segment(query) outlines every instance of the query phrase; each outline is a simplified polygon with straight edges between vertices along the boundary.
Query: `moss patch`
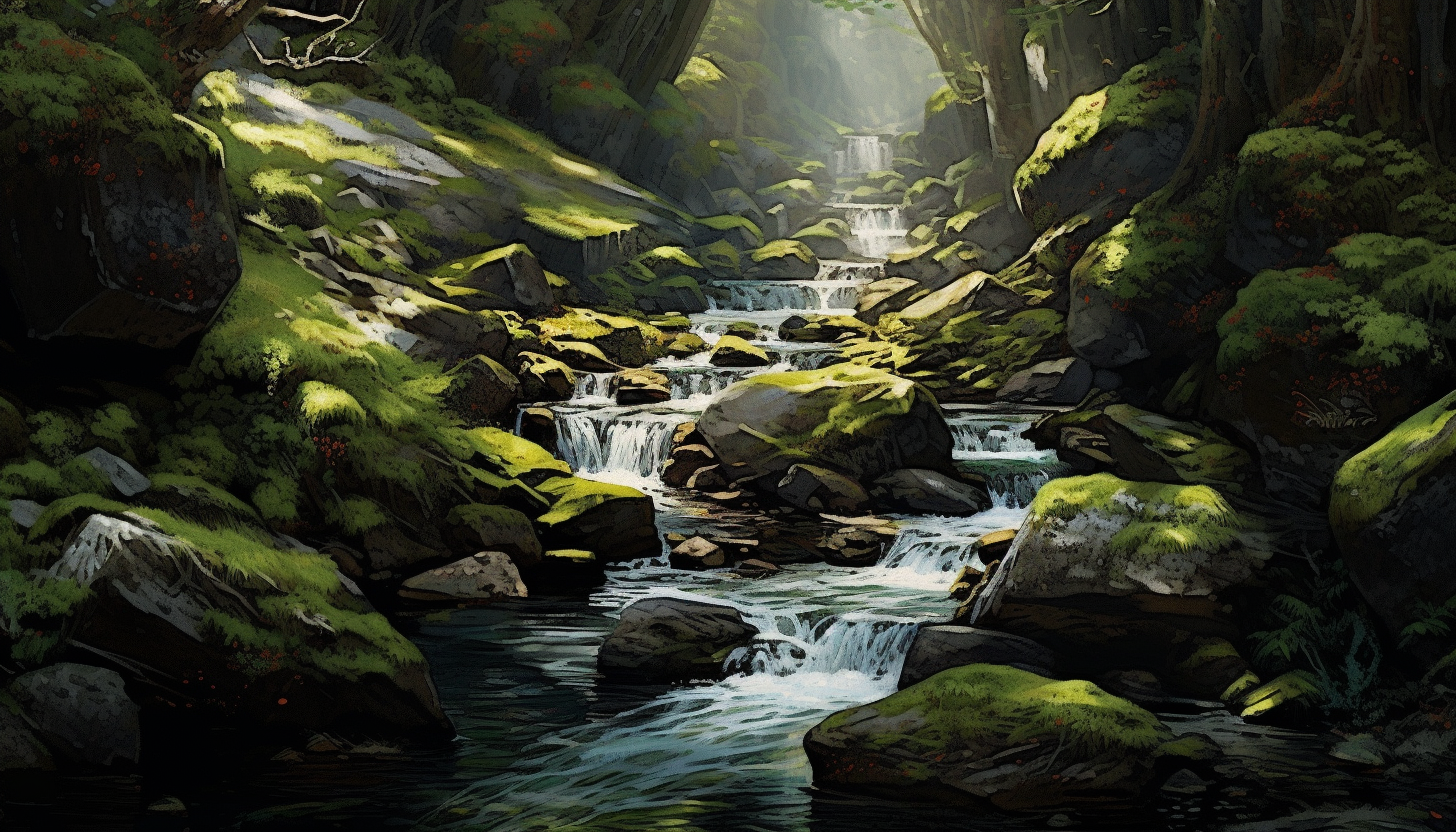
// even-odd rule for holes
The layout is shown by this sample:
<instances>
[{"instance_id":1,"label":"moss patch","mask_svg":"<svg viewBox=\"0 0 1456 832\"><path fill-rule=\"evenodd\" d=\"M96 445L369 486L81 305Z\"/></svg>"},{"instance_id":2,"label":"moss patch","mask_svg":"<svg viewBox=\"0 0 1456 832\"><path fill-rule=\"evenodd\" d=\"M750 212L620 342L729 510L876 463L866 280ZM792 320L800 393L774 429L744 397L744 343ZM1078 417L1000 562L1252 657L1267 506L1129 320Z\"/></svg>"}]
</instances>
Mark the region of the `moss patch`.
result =
<instances>
[{"instance_id":1,"label":"moss patch","mask_svg":"<svg viewBox=\"0 0 1456 832\"><path fill-rule=\"evenodd\" d=\"M1456 450L1456 392L1426 408L1400 424L1372 445L1350 459L1337 471L1331 490L1330 518L1335 527L1353 532L1365 527L1420 486L1422 478L1447 461Z\"/></svg>"}]
</instances>

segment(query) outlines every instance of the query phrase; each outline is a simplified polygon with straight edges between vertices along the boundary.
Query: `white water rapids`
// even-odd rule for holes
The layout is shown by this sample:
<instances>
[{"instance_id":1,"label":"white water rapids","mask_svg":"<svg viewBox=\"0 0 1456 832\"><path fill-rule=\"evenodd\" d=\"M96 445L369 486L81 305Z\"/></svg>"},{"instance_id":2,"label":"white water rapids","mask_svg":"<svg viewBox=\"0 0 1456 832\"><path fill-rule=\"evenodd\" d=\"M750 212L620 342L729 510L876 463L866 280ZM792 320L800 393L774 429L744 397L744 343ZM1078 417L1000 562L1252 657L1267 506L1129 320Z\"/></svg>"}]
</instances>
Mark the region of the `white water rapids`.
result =
<instances>
[{"instance_id":1,"label":"white water rapids","mask_svg":"<svg viewBox=\"0 0 1456 832\"><path fill-rule=\"evenodd\" d=\"M898 517L900 531L877 566L852 570L819 564L787 565L776 575L752 581L728 573L675 571L656 559L616 568L588 602L607 622L628 604L646 597L684 595L730 603L761 631L756 642L727 658L728 679L712 684L643 691L635 705L549 732L521 752L521 759L453 798L429 819L428 825L511 830L666 828L803 832L813 826L812 776L800 746L804 732L834 711L879 699L894 691L902 663L919 623L945 619L954 606L945 593L957 571L975 560L971 545L982 533L1019 526L1026 502L1055 465L1021 435L1035 417L974 411L948 413L958 466L987 477L996 507L972 518ZM753 533L754 516L732 516L663 486L660 477L677 425L694 420L716 393L749 375L815 365L835 355L833 345L786 344L777 337L778 324L795 314L853 308L857 289L877 274L877 266L849 268L827 265L820 281L746 281L730 285L722 308L693 317L693 330L711 342L739 321L758 328L757 344L777 357L777 365L760 371L708 366L705 356L659 362L654 368L670 378L673 400L658 405L617 406L611 376L583 375L573 400L554 405L560 454L583 476L638 487L655 497L661 530L739 536ZM509 650L536 675L551 679L555 696L597 690L585 636L568 627L520 637ZM573 659L563 664L555 639L571 637ZM536 687L525 685L523 706Z\"/></svg>"}]
</instances>

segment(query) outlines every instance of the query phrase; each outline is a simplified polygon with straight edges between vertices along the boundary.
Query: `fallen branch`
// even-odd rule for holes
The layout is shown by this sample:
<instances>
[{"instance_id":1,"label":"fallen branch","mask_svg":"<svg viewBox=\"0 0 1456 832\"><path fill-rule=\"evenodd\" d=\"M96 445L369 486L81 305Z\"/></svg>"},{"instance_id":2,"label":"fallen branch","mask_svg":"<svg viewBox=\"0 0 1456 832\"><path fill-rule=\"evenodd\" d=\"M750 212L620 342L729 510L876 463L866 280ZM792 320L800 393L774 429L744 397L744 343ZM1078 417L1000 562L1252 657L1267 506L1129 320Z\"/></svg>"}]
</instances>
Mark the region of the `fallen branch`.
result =
<instances>
[{"instance_id":1,"label":"fallen branch","mask_svg":"<svg viewBox=\"0 0 1456 832\"><path fill-rule=\"evenodd\" d=\"M313 40L302 55L293 55L291 36L280 39L284 49L284 56L276 58L265 57L251 37L244 35L257 59L264 66L282 65L295 70L303 70L329 63L364 63L364 59L377 44L378 40L353 55L343 54L343 50L354 48L358 44L354 40L338 43L339 34L357 21L368 0L361 0L349 18L344 18L340 15L316 16L270 6L263 11L278 16L299 18L321 23L339 21L338 25ZM333 46L332 54L315 55L316 50L326 49Z\"/></svg>"}]
</instances>

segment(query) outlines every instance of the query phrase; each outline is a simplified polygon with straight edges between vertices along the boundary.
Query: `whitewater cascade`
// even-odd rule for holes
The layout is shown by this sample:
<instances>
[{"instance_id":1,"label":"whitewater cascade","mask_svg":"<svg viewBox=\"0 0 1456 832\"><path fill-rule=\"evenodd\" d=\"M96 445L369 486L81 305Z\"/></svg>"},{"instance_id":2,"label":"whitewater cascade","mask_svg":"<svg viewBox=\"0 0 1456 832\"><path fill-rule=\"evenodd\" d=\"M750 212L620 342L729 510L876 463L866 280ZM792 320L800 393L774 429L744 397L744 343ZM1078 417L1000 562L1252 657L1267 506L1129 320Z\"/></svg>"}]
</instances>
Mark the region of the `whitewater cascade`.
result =
<instances>
[{"instance_id":1,"label":"whitewater cascade","mask_svg":"<svg viewBox=\"0 0 1456 832\"><path fill-rule=\"evenodd\" d=\"M836 175L846 177L859 175L893 168L893 150L891 144L876 136L848 136L846 150L835 151Z\"/></svg>"},{"instance_id":2,"label":"whitewater cascade","mask_svg":"<svg viewBox=\"0 0 1456 832\"><path fill-rule=\"evenodd\" d=\"M855 253L864 257L882 260L903 247L909 232L907 220L903 209L897 205L842 203L832 206L844 210L853 236L850 246Z\"/></svg>"},{"instance_id":3,"label":"whitewater cascade","mask_svg":"<svg viewBox=\"0 0 1456 832\"><path fill-rule=\"evenodd\" d=\"M947 407L957 467L986 478L995 507L973 517L897 516L899 531L879 565L856 570L817 564L785 565L780 573L761 580L745 580L727 572L689 572L669 568L664 557L611 568L606 585L592 593L588 608L609 617L591 629L578 611L560 617L559 623L503 634L502 640L534 691L537 679L558 679L570 702L579 702L581 690L596 690L594 654L614 615L638 599L676 595L730 604L761 632L755 642L727 657L723 682L659 690L632 706L550 729L516 761L451 799L426 825L479 829L548 828L610 822L624 812L651 812L655 818L721 802L722 794L759 795L783 829L809 828L808 766L799 743L805 731L830 713L893 693L917 627L948 615L945 590L958 570L977 563L975 541L984 533L1019 526L1036 488L1058 469L1055 455L1039 450L1023 435L1037 415ZM660 531L725 539L752 536L765 516L754 511L728 511L661 483L676 428L699 417L715 395L739 380L759 374L819 366L839 355L835 345L785 342L777 330L790 316L817 313L852 314L862 286L884 275L883 264L825 262L816 280L721 281L712 285L713 309L690 316L691 330L711 345L729 330L757 329L753 342L774 357L773 367L748 369L712 367L708 353L662 360L651 367L669 378L671 401L627 407L615 404L616 379L609 374L581 374L573 400L553 405L559 453L583 477L634 486L654 497ZM897 208L854 205L862 211L868 239L887 242L904 220ZM749 832L760 815L736 805L725 817L683 816L682 822L727 832Z\"/></svg>"}]
</instances>

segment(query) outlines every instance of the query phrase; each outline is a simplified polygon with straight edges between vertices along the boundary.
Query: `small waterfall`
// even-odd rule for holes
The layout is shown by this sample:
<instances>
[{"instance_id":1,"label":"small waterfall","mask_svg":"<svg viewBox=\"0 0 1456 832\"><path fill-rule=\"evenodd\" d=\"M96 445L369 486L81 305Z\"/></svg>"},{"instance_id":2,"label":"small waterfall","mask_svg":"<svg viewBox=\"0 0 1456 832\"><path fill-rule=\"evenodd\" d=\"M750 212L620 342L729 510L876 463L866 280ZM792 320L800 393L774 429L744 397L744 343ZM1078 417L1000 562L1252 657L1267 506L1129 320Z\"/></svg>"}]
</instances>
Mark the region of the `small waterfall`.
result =
<instances>
[{"instance_id":1,"label":"small waterfall","mask_svg":"<svg viewBox=\"0 0 1456 832\"><path fill-rule=\"evenodd\" d=\"M821 261L821 269L815 280L828 281L850 280L859 281L866 284L883 279L885 275L885 265L881 263L858 263L842 261Z\"/></svg>"},{"instance_id":2,"label":"small waterfall","mask_svg":"<svg viewBox=\"0 0 1456 832\"><path fill-rule=\"evenodd\" d=\"M948 421L952 432L956 459L966 459L988 454L1036 455L1040 453L1034 442L1024 436L1032 423L1028 421L1014 422L979 420L952 420Z\"/></svg>"},{"instance_id":3,"label":"small waterfall","mask_svg":"<svg viewBox=\"0 0 1456 832\"><path fill-rule=\"evenodd\" d=\"M787 676L811 673L829 674L858 673L873 679L897 677L917 628L916 622L845 613L813 621L801 617L781 618L771 622L755 622L764 633L780 632L781 638L767 638L752 646L738 650L727 660L728 670L746 675Z\"/></svg>"},{"instance_id":4,"label":"small waterfall","mask_svg":"<svg viewBox=\"0 0 1456 832\"><path fill-rule=\"evenodd\" d=\"M756 312L782 310L821 312L847 312L855 308L861 283L857 281L729 281L712 283L715 288L726 290L728 296L721 304L710 298L710 304L714 310Z\"/></svg>"},{"instance_id":5,"label":"small waterfall","mask_svg":"<svg viewBox=\"0 0 1456 832\"><path fill-rule=\"evenodd\" d=\"M836 151L836 174L840 176L856 176L872 172L892 169L894 165L892 145L876 136L848 136L846 150Z\"/></svg>"},{"instance_id":6,"label":"small waterfall","mask_svg":"<svg viewBox=\"0 0 1456 832\"><path fill-rule=\"evenodd\" d=\"M600 373L578 372L577 381L572 400L590 400L611 399L615 396L617 385L617 378L615 373Z\"/></svg>"},{"instance_id":7,"label":"small waterfall","mask_svg":"<svg viewBox=\"0 0 1456 832\"><path fill-rule=\"evenodd\" d=\"M945 574L950 577L961 568L972 563L975 558L971 551L980 533L969 535L957 534L950 529L932 528L908 528L901 531L880 563L880 568L905 570L923 575Z\"/></svg>"},{"instance_id":8,"label":"small waterfall","mask_svg":"<svg viewBox=\"0 0 1456 832\"><path fill-rule=\"evenodd\" d=\"M1009 473L987 477L987 487L994 507L1016 509L1029 507L1040 488L1049 482L1053 476L1051 470L1031 473Z\"/></svg>"},{"instance_id":9,"label":"small waterfall","mask_svg":"<svg viewBox=\"0 0 1456 832\"><path fill-rule=\"evenodd\" d=\"M625 412L621 407L576 411L558 410L556 421L559 449L563 458L576 473L601 479L603 475L640 482L657 481L670 454L672 437L676 428L691 418L679 413Z\"/></svg>"},{"instance_id":10,"label":"small waterfall","mask_svg":"<svg viewBox=\"0 0 1456 832\"><path fill-rule=\"evenodd\" d=\"M748 376L763 371L757 368L699 368L695 367L667 372L672 396L674 400L691 399L715 395Z\"/></svg>"},{"instance_id":11,"label":"small waterfall","mask_svg":"<svg viewBox=\"0 0 1456 832\"><path fill-rule=\"evenodd\" d=\"M848 213L848 221L854 238L852 249L861 256L876 259L883 259L904 246L909 231L903 209L893 205L875 205L845 204L837 207L843 207Z\"/></svg>"}]
</instances>

